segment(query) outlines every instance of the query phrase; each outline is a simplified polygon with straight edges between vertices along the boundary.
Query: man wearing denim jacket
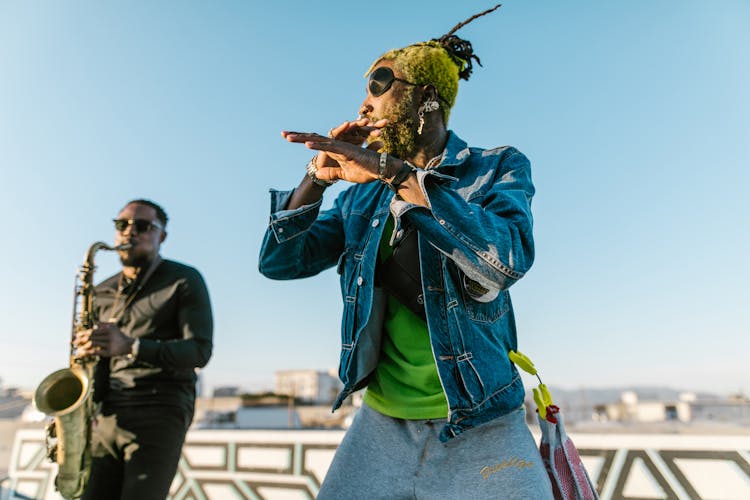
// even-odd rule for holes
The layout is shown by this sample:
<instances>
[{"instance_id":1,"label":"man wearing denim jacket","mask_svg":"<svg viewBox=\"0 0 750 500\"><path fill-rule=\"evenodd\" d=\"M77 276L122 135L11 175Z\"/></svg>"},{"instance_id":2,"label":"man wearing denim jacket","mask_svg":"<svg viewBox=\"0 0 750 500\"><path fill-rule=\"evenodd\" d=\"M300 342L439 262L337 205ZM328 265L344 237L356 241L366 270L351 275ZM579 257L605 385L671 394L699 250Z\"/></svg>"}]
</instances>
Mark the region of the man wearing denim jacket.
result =
<instances>
[{"instance_id":1,"label":"man wearing denim jacket","mask_svg":"<svg viewBox=\"0 0 750 500\"><path fill-rule=\"evenodd\" d=\"M549 498L551 489L536 447L524 421L524 390L518 373L506 354L517 347L515 323L508 288L529 270L534 257L530 203L534 192L528 159L512 146L487 150L471 147L446 126L460 78L468 79L474 58L470 43L450 34L439 39L386 52L369 69L368 93L357 120L344 123L325 136L312 133L281 132L287 140L317 151L301 184L293 191L271 191L272 209L260 256L259 270L272 280L308 277L337 266L344 305L339 375L345 386L334 406L334 410L354 391L367 387L362 406L338 450L317 498ZM354 183L340 194L330 210L320 212L323 190L338 179Z\"/></svg>"}]
</instances>

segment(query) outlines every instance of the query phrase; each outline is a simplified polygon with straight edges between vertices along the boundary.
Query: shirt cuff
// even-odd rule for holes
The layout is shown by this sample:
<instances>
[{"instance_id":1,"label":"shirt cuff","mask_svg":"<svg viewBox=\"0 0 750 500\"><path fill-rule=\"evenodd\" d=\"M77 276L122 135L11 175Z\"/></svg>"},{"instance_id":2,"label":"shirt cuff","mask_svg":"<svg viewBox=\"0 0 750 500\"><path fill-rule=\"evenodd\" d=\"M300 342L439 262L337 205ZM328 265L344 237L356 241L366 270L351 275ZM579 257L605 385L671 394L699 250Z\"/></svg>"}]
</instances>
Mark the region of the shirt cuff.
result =
<instances>
[{"instance_id":1,"label":"shirt cuff","mask_svg":"<svg viewBox=\"0 0 750 500\"><path fill-rule=\"evenodd\" d=\"M156 365L158 360L158 354L160 347L160 342L157 340L140 338L137 359L151 364Z\"/></svg>"},{"instance_id":2,"label":"shirt cuff","mask_svg":"<svg viewBox=\"0 0 750 500\"><path fill-rule=\"evenodd\" d=\"M279 191L270 189L271 199L271 212L269 224L270 228L277 242L281 243L290 239L300 234L308 229L317 218L322 203L322 199L312 204L304 205L292 210L285 210L294 191Z\"/></svg>"}]
</instances>

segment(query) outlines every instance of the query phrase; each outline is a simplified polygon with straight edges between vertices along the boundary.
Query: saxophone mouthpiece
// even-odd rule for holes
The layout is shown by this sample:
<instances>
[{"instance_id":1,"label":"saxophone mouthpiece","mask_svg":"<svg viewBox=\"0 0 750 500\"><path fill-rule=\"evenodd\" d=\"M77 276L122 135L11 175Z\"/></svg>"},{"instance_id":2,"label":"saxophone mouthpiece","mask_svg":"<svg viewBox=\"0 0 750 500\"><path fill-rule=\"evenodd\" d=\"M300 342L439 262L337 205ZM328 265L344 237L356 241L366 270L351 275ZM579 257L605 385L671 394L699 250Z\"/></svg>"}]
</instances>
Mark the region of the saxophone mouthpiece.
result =
<instances>
[{"instance_id":1,"label":"saxophone mouthpiece","mask_svg":"<svg viewBox=\"0 0 750 500\"><path fill-rule=\"evenodd\" d=\"M119 251L123 250L127 250L133 247L134 245L130 243L124 243L126 244L122 244L115 247L114 250Z\"/></svg>"}]
</instances>

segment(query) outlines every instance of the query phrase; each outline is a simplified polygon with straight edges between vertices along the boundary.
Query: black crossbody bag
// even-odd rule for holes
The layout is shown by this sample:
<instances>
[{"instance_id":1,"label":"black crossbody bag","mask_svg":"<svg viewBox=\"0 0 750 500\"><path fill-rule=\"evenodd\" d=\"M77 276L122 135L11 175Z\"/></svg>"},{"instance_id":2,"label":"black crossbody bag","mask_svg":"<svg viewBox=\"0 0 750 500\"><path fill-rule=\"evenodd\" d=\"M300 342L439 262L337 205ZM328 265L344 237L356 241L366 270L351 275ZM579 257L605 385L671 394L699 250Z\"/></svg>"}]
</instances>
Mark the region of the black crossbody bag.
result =
<instances>
[{"instance_id":1,"label":"black crossbody bag","mask_svg":"<svg viewBox=\"0 0 750 500\"><path fill-rule=\"evenodd\" d=\"M410 225L405 231L404 236L395 244L392 254L385 260L378 262L376 269L376 285L382 288L424 321L426 322L419 256L418 231Z\"/></svg>"}]
</instances>

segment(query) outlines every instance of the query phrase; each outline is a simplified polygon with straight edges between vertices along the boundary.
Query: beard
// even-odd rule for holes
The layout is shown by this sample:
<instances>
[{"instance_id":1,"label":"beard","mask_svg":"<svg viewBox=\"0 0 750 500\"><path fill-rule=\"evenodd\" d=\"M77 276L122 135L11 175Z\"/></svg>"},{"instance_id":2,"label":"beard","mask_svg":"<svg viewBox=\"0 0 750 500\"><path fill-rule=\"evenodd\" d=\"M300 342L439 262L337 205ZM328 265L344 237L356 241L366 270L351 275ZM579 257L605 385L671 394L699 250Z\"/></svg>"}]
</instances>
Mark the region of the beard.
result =
<instances>
[{"instance_id":1,"label":"beard","mask_svg":"<svg viewBox=\"0 0 750 500\"><path fill-rule=\"evenodd\" d=\"M383 118L387 118L389 121L387 125L381 129L381 135L379 138L383 143L383 149L393 156L403 160L411 159L417 152L417 141L418 137L417 130L418 126L417 121L411 112L413 108L414 96L410 94L392 106L386 109Z\"/></svg>"},{"instance_id":2,"label":"beard","mask_svg":"<svg viewBox=\"0 0 750 500\"><path fill-rule=\"evenodd\" d=\"M120 257L120 260L123 266L129 267L142 268L146 266L150 261L149 256L139 255L126 254L126 255Z\"/></svg>"}]
</instances>

